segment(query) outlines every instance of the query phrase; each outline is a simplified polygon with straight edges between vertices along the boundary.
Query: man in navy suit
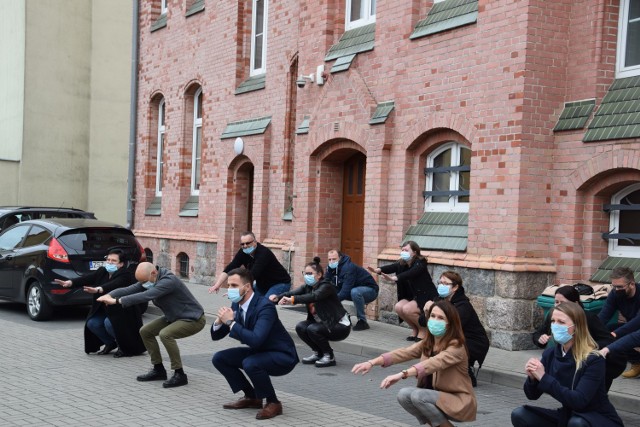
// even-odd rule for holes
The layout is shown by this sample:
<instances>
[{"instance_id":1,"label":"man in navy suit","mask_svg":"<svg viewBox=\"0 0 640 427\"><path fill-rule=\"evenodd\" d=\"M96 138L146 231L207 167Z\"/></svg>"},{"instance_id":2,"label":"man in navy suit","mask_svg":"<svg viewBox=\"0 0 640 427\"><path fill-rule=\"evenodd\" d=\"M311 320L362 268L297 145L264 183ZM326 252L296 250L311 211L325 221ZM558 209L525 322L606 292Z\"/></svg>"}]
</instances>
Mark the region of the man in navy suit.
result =
<instances>
[{"instance_id":1,"label":"man in navy suit","mask_svg":"<svg viewBox=\"0 0 640 427\"><path fill-rule=\"evenodd\" d=\"M277 398L270 377L285 375L292 371L299 360L293 340L287 332L278 317L275 305L266 299L255 294L252 288L253 278L250 271L242 267L229 271L228 276L228 296L232 303L231 307L223 307L218 310L218 317L211 327L212 340L222 339L228 334L247 346L233 348L216 352L211 361L216 368L227 380L233 392L244 391L244 396L238 400L222 405L226 409L236 409L253 408L260 409L256 416L257 419L268 419L282 414L282 405ZM266 405L261 405L264 397Z\"/></svg>"}]
</instances>

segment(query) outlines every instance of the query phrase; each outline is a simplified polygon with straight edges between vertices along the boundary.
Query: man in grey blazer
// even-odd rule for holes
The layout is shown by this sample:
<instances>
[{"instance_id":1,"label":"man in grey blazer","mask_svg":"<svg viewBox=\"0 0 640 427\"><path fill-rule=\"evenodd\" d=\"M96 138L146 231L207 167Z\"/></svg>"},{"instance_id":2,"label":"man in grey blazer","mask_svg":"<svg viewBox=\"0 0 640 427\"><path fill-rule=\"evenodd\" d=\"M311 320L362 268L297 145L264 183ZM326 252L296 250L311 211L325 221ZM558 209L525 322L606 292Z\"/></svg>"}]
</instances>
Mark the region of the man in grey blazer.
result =
<instances>
[{"instance_id":1,"label":"man in grey blazer","mask_svg":"<svg viewBox=\"0 0 640 427\"><path fill-rule=\"evenodd\" d=\"M139 263L134 276L138 282L125 288L119 288L97 299L107 305L120 304L125 307L151 301L162 310L164 315L144 325L139 331L146 348L149 353L153 367L148 373L138 376L137 381L149 381L164 380L163 387L167 388L182 386L188 383L187 376L183 370L180 354L176 339L184 338L195 334L204 328L206 321L203 308L183 282L166 268L159 268L148 262ZM169 356L174 375L168 380L156 336L159 336Z\"/></svg>"}]
</instances>

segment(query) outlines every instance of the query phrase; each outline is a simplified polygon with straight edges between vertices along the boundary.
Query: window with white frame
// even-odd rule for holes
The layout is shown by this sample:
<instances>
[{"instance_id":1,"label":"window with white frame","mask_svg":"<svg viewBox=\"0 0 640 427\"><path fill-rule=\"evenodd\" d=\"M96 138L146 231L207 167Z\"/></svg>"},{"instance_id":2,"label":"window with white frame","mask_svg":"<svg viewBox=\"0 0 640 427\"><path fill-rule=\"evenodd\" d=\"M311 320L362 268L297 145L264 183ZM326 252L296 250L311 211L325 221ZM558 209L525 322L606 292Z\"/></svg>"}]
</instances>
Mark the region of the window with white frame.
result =
<instances>
[{"instance_id":1,"label":"window with white frame","mask_svg":"<svg viewBox=\"0 0 640 427\"><path fill-rule=\"evenodd\" d=\"M266 71L267 28L268 16L268 0L253 0L252 15L251 50L250 76L264 74Z\"/></svg>"},{"instance_id":2,"label":"window with white frame","mask_svg":"<svg viewBox=\"0 0 640 427\"><path fill-rule=\"evenodd\" d=\"M616 78L623 78L640 75L640 0L620 0L620 14L618 30L617 57L617 69Z\"/></svg>"},{"instance_id":3,"label":"window with white frame","mask_svg":"<svg viewBox=\"0 0 640 427\"><path fill-rule=\"evenodd\" d=\"M636 258L640 256L640 221L640 183L627 187L613 196L611 200L610 212L609 243L609 255L617 257L631 257Z\"/></svg>"},{"instance_id":4,"label":"window with white frame","mask_svg":"<svg viewBox=\"0 0 640 427\"><path fill-rule=\"evenodd\" d=\"M168 5L167 7L168 0L161 0L161 14L165 14L167 13Z\"/></svg>"},{"instance_id":5,"label":"window with white frame","mask_svg":"<svg viewBox=\"0 0 640 427\"><path fill-rule=\"evenodd\" d=\"M194 96L194 113L193 136L192 162L191 181L191 195L198 195L199 193L201 177L201 163L202 141L202 89L199 89Z\"/></svg>"},{"instance_id":6,"label":"window with white frame","mask_svg":"<svg viewBox=\"0 0 640 427\"><path fill-rule=\"evenodd\" d=\"M162 187L164 171L164 152L165 130L165 116L166 108L164 99L159 103L158 114L157 146L156 169L156 196L162 196Z\"/></svg>"},{"instance_id":7,"label":"window with white frame","mask_svg":"<svg viewBox=\"0 0 640 427\"><path fill-rule=\"evenodd\" d=\"M425 212L468 212L470 196L470 174L471 150L459 143L451 142L439 148L428 156L425 171L426 178L425 207Z\"/></svg>"},{"instance_id":8,"label":"window with white frame","mask_svg":"<svg viewBox=\"0 0 640 427\"><path fill-rule=\"evenodd\" d=\"M376 0L346 0L346 29L348 30L375 22L376 12Z\"/></svg>"}]
</instances>

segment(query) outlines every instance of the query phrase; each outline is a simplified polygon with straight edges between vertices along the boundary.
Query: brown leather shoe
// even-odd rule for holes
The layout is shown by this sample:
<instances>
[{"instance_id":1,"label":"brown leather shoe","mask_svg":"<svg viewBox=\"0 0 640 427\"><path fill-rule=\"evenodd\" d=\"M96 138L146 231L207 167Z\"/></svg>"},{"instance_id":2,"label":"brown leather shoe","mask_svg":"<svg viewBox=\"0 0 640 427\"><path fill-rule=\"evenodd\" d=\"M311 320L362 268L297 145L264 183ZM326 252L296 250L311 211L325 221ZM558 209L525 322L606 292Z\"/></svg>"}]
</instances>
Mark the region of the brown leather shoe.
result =
<instances>
[{"instance_id":1,"label":"brown leather shoe","mask_svg":"<svg viewBox=\"0 0 640 427\"><path fill-rule=\"evenodd\" d=\"M283 412L282 403L267 403L264 408L259 411L256 416L256 419L268 419L273 418L278 415L281 415Z\"/></svg>"},{"instance_id":2,"label":"brown leather shoe","mask_svg":"<svg viewBox=\"0 0 640 427\"><path fill-rule=\"evenodd\" d=\"M249 408L258 409L262 409L262 399L252 399L245 396L235 401L223 404L223 409L242 409Z\"/></svg>"}]
</instances>

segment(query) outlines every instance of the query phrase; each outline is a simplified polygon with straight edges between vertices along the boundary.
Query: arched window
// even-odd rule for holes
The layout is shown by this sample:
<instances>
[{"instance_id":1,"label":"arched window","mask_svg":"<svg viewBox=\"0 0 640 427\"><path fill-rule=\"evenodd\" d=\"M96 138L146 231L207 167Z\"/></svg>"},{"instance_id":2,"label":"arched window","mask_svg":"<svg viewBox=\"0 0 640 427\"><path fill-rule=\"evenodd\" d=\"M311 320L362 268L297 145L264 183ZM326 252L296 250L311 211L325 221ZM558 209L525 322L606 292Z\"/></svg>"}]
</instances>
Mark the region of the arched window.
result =
<instances>
[{"instance_id":1,"label":"arched window","mask_svg":"<svg viewBox=\"0 0 640 427\"><path fill-rule=\"evenodd\" d=\"M193 137L192 164L191 179L191 195L198 195L199 193L201 178L201 163L202 141L202 104L203 98L202 93L202 89L198 89L194 97Z\"/></svg>"},{"instance_id":2,"label":"arched window","mask_svg":"<svg viewBox=\"0 0 640 427\"><path fill-rule=\"evenodd\" d=\"M188 278L189 276L189 258L187 254L183 253L179 253L177 257L178 264L179 270L179 275L184 278Z\"/></svg>"},{"instance_id":3,"label":"arched window","mask_svg":"<svg viewBox=\"0 0 640 427\"><path fill-rule=\"evenodd\" d=\"M145 248L144 251L147 263L148 262L153 263L153 253L150 248Z\"/></svg>"},{"instance_id":4,"label":"arched window","mask_svg":"<svg viewBox=\"0 0 640 427\"><path fill-rule=\"evenodd\" d=\"M640 183L627 187L613 196L611 200L611 206L608 207L610 211L609 244L609 255L620 257L640 257Z\"/></svg>"},{"instance_id":5,"label":"arched window","mask_svg":"<svg viewBox=\"0 0 640 427\"><path fill-rule=\"evenodd\" d=\"M162 191L164 168L165 163L164 154L165 128L165 114L166 110L165 105L165 101L164 99L160 101L158 112L158 118L157 141L157 149L156 172L156 196L162 196Z\"/></svg>"},{"instance_id":6,"label":"arched window","mask_svg":"<svg viewBox=\"0 0 640 427\"><path fill-rule=\"evenodd\" d=\"M471 150L459 143L451 142L439 148L428 156L425 172L426 177L425 206L425 211L438 212L468 212L470 196L470 174Z\"/></svg>"},{"instance_id":7,"label":"arched window","mask_svg":"<svg viewBox=\"0 0 640 427\"><path fill-rule=\"evenodd\" d=\"M252 7L252 21L251 44L250 76L266 73L266 60L268 17L268 0L253 0Z\"/></svg>"}]
</instances>

